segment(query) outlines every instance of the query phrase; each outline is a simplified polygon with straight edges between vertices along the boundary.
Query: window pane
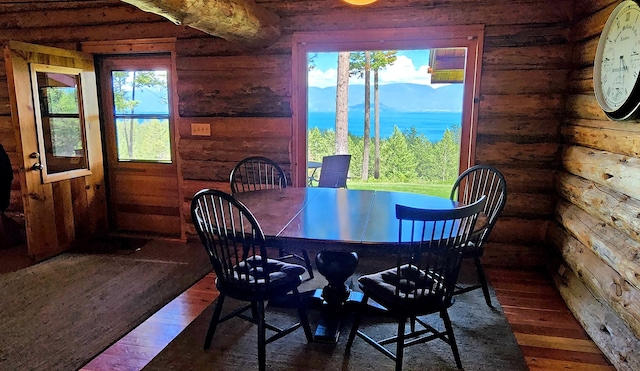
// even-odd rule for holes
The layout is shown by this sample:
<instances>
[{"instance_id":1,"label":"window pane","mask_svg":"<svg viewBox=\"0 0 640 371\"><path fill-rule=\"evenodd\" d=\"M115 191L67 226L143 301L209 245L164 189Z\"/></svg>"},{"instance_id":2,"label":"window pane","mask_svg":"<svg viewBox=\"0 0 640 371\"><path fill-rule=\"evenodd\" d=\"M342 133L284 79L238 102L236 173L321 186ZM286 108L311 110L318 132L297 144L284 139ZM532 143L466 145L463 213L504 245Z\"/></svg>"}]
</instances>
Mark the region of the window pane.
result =
<instances>
[{"instance_id":1,"label":"window pane","mask_svg":"<svg viewBox=\"0 0 640 371\"><path fill-rule=\"evenodd\" d=\"M39 96L42 131L42 137L47 167L47 174L59 173L79 169L84 169L88 168L86 153L84 127L80 114L78 79L78 75L44 72L36 72Z\"/></svg>"},{"instance_id":2,"label":"window pane","mask_svg":"<svg viewBox=\"0 0 640 371\"><path fill-rule=\"evenodd\" d=\"M112 74L115 111L116 115L127 114L153 114L168 115L168 102L167 71L113 71Z\"/></svg>"},{"instance_id":3,"label":"window pane","mask_svg":"<svg viewBox=\"0 0 640 371\"><path fill-rule=\"evenodd\" d=\"M171 143L169 119L169 108L167 78L167 71L112 71L112 84L115 110L116 142L118 157L118 161L138 161L171 163Z\"/></svg>"},{"instance_id":4,"label":"window pane","mask_svg":"<svg viewBox=\"0 0 640 371\"><path fill-rule=\"evenodd\" d=\"M77 80L78 76L54 73L37 72L39 90L41 101L41 113L45 116L59 114L72 114L79 115Z\"/></svg>"},{"instance_id":5,"label":"window pane","mask_svg":"<svg viewBox=\"0 0 640 371\"><path fill-rule=\"evenodd\" d=\"M116 125L118 156L118 161L144 161L171 162L169 119L146 119L122 118L116 120Z\"/></svg>"},{"instance_id":6,"label":"window pane","mask_svg":"<svg viewBox=\"0 0 640 371\"><path fill-rule=\"evenodd\" d=\"M79 118L50 118L49 122L51 137L51 141L52 151L54 156L79 157L82 155L83 149L83 139L80 122Z\"/></svg>"}]
</instances>

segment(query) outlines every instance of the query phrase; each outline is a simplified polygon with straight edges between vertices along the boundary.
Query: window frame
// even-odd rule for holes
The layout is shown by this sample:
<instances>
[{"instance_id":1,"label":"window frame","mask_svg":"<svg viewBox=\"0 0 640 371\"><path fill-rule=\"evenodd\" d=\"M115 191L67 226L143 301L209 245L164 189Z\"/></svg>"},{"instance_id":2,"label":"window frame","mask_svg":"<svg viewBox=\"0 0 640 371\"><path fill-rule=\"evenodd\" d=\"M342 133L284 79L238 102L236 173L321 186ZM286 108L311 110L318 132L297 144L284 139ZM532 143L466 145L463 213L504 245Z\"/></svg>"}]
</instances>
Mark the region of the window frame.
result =
<instances>
[{"instance_id":1,"label":"window frame","mask_svg":"<svg viewBox=\"0 0 640 371\"><path fill-rule=\"evenodd\" d=\"M168 103L169 136L170 144L171 162L147 160L131 160L119 161L117 154L117 143L115 125L116 111L113 105L114 99L112 85L112 77L102 73L103 68L99 68L101 72L100 82L107 86L101 86L99 90L105 95L105 101L112 103L108 106L102 105L103 110L102 114L104 129L105 145L111 147L111 151L105 151L109 167L115 169L128 169L132 171L141 171L152 168L160 171L175 172L177 168L177 157L175 145L175 129L171 122L175 122L175 116L172 90L174 75L171 58L168 53L150 53L142 57L138 54L122 55L111 55L100 62L108 64L107 69L111 71L115 70L130 71L134 70L143 71L153 70L161 67L167 71Z\"/></svg>"},{"instance_id":2,"label":"window frame","mask_svg":"<svg viewBox=\"0 0 640 371\"><path fill-rule=\"evenodd\" d=\"M29 63L31 79L33 104L35 117L38 151L38 155L31 155L36 157L42 167L41 172L41 178L43 184L92 175L91 166L93 149L89 147L91 142L87 139L89 131L89 124L86 119L86 115L84 103L86 99L82 81L84 73L82 69L58 66L36 63ZM37 76L39 72L73 75L77 77L78 103L78 116L82 130L82 139L86 165L85 167L79 169L75 169L53 173L49 173L48 168L46 152L44 126L40 102L40 93Z\"/></svg>"}]
</instances>

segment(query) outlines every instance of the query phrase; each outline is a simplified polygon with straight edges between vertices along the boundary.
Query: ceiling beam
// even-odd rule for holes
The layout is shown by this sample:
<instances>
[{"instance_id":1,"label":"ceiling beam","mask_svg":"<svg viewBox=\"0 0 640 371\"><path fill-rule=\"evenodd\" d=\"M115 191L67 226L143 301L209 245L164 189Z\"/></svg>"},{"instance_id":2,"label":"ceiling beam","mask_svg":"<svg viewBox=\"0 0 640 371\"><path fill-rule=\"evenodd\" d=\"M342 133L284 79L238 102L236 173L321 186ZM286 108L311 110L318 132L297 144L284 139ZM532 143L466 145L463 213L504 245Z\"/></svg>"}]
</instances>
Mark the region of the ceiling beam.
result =
<instances>
[{"instance_id":1,"label":"ceiling beam","mask_svg":"<svg viewBox=\"0 0 640 371\"><path fill-rule=\"evenodd\" d=\"M144 11L156 14L166 18L176 24L188 26L225 40L255 47L265 47L270 45L280 37L280 18L275 14L270 12L256 4L253 0L120 0L135 6Z\"/></svg>"}]
</instances>

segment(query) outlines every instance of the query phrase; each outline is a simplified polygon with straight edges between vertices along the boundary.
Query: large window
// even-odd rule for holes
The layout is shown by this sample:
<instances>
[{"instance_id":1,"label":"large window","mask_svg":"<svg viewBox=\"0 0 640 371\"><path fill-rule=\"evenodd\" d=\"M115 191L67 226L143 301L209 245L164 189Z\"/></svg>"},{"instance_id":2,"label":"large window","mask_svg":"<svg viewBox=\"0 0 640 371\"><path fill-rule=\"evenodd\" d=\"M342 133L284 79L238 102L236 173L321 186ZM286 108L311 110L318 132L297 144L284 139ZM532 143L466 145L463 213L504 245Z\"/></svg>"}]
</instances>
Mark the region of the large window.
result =
<instances>
[{"instance_id":1,"label":"large window","mask_svg":"<svg viewBox=\"0 0 640 371\"><path fill-rule=\"evenodd\" d=\"M308 182L310 165L314 165L325 152L346 153L352 154L352 182L360 182L363 187L372 181L379 182L394 178L406 183L405 177L424 183L440 180L447 192L450 188L448 182L473 164L475 144L481 57L484 26L462 26L457 27L432 27L403 29L349 30L337 32L303 32L294 34L292 55L293 85L297 87L293 96L292 180L294 185L302 185ZM375 72L397 72L410 59L414 64L414 77L430 77L429 87L409 85L410 75L405 86L375 86ZM365 74L369 63L370 87L352 86L341 96L346 97L348 117L341 120L340 95L341 81L348 81ZM311 80L311 75L335 78L334 93L326 94L327 87L318 91ZM431 111L429 129L434 128L439 120L443 122L437 136L430 137L426 128L422 133L417 125L418 120L426 120L426 111ZM322 57L338 55L331 74L321 66ZM355 124L354 128L363 128L361 133L351 129L351 119L364 120ZM448 86L434 87L434 72L439 72L437 82ZM346 54L344 68L340 69L340 54ZM384 66L378 65L376 54L384 56ZM410 115L416 124L403 127ZM384 103L384 94L392 94L395 101L389 99ZM322 136L321 124L331 128ZM425 68L415 68L417 59L424 60L419 65ZM404 118L390 117L402 111ZM314 148L325 143L325 151ZM341 122L349 130L340 130ZM440 98L449 100L437 105ZM333 134L336 140L325 140ZM434 68L436 62L441 62L438 69ZM376 102L376 90L381 98Z\"/></svg>"}]
</instances>

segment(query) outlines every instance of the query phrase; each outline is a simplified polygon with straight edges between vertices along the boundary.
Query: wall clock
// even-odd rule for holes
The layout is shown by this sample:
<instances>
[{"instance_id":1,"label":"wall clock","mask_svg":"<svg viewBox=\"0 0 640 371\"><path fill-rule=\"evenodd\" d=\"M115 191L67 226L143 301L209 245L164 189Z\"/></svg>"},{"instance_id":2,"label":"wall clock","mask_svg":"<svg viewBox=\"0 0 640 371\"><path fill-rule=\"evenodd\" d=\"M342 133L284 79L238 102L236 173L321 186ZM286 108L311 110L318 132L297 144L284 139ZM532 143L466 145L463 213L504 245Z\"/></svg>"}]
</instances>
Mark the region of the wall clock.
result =
<instances>
[{"instance_id":1,"label":"wall clock","mask_svg":"<svg viewBox=\"0 0 640 371\"><path fill-rule=\"evenodd\" d=\"M628 120L633 119L638 115L640 106L640 9L637 1L631 0L625 0L618 5L609 16L600 37L595 57L593 75L595 96L598 103L607 116L614 120Z\"/></svg>"}]
</instances>

